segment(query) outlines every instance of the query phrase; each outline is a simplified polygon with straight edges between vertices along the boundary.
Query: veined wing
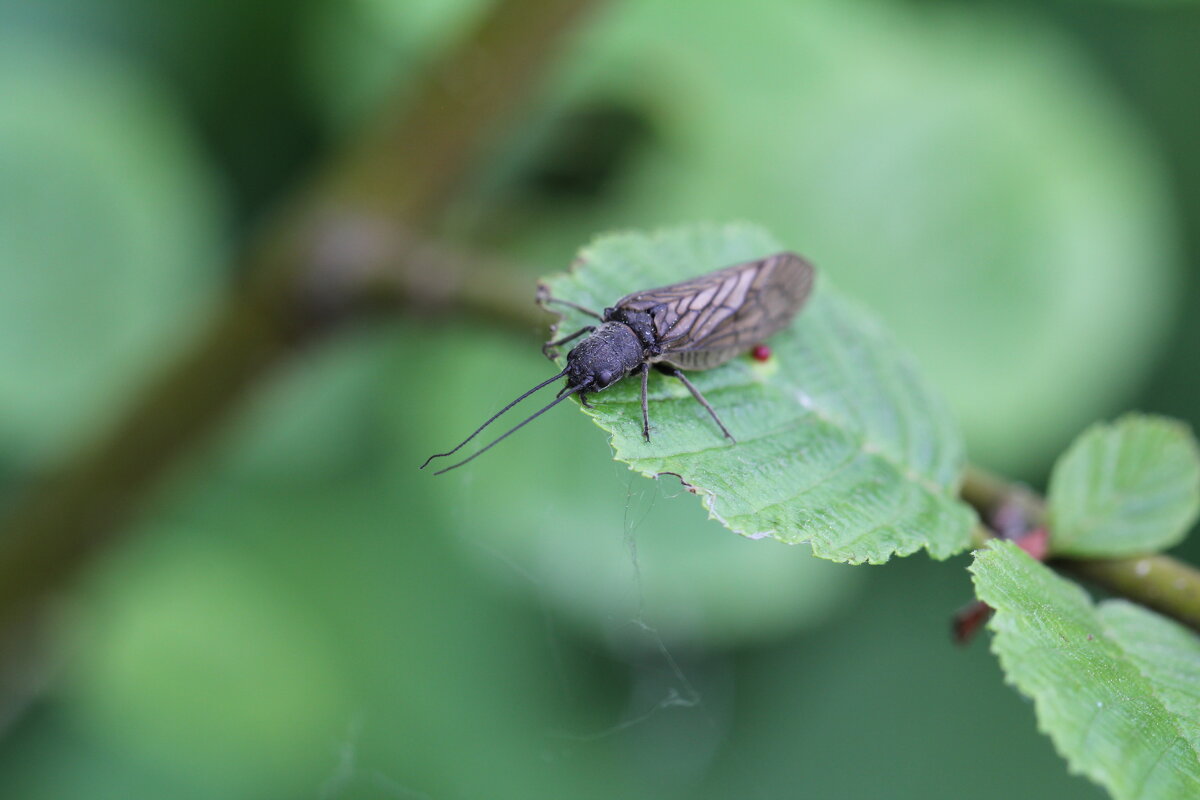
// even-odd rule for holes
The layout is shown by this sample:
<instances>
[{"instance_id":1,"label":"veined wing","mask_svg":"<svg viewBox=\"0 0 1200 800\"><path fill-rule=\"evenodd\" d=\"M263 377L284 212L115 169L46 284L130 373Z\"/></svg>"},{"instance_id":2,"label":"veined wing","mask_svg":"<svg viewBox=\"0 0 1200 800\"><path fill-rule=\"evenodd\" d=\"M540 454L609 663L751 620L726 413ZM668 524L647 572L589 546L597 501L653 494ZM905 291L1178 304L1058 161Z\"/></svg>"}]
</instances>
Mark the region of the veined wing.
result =
<instances>
[{"instance_id":1,"label":"veined wing","mask_svg":"<svg viewBox=\"0 0 1200 800\"><path fill-rule=\"evenodd\" d=\"M617 306L646 311L651 314L666 360L688 370L714 366L761 342L787 325L806 300L812 288L813 266L795 253L784 252L758 260L735 265L677 284L632 294L618 301Z\"/></svg>"}]
</instances>

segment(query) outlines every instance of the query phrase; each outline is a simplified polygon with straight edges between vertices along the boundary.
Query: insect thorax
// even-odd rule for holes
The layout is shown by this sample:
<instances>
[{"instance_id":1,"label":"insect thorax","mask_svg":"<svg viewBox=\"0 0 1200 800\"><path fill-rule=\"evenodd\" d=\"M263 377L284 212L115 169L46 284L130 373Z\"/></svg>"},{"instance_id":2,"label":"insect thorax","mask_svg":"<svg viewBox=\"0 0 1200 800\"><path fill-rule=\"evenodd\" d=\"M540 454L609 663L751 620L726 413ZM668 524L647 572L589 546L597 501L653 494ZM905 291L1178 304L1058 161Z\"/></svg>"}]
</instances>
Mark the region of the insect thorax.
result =
<instances>
[{"instance_id":1,"label":"insect thorax","mask_svg":"<svg viewBox=\"0 0 1200 800\"><path fill-rule=\"evenodd\" d=\"M659 339L652 315L648 311L630 308L625 306L604 309L604 321L621 323L629 328L641 342L643 349L647 355L657 355L659 351Z\"/></svg>"},{"instance_id":2,"label":"insect thorax","mask_svg":"<svg viewBox=\"0 0 1200 800\"><path fill-rule=\"evenodd\" d=\"M585 386L587 391L595 392L604 389L622 378L645 361L643 344L630 326L622 322L606 321L567 354L567 369L568 387Z\"/></svg>"}]
</instances>

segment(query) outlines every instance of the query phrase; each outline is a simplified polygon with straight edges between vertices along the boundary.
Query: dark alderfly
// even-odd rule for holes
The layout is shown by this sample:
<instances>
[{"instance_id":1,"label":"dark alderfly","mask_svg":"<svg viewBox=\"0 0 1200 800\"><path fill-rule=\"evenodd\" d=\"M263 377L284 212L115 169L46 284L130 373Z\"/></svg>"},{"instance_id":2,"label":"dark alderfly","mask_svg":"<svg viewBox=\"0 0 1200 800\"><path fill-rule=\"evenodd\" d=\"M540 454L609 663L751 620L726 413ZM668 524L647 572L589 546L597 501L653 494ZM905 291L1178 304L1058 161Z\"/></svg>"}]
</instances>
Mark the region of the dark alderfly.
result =
<instances>
[{"instance_id":1,"label":"dark alderfly","mask_svg":"<svg viewBox=\"0 0 1200 800\"><path fill-rule=\"evenodd\" d=\"M632 373L641 375L641 402L644 440L651 441L646 390L651 367L680 380L714 420L726 438L734 439L709 403L683 372L714 368L747 351L788 325L810 295L814 272L812 265L797 254L785 252L738 264L679 283L627 295L600 313L566 301L544 296L542 302L563 304L596 318L600 324L587 326L542 348L550 356L555 348L589 334L568 353L565 369L510 402L452 450L429 456L422 469L435 458L453 455L501 415L533 393L565 376L568 380L555 399L469 457L435 474L440 474L466 464L560 402L575 394L586 407L586 394L600 392Z\"/></svg>"}]
</instances>

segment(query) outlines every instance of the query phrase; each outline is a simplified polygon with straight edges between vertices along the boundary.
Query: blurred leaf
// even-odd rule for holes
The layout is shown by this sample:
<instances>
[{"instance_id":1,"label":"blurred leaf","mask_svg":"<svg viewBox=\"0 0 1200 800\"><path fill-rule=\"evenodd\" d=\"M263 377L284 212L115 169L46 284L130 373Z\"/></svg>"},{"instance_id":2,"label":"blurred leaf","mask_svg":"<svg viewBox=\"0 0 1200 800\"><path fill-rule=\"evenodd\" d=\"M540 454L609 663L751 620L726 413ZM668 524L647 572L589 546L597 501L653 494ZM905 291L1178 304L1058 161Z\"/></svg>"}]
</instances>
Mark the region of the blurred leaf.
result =
<instances>
[{"instance_id":1,"label":"blurred leaf","mask_svg":"<svg viewBox=\"0 0 1200 800\"><path fill-rule=\"evenodd\" d=\"M87 608L78 610L71 649L80 655L67 681L67 694L84 727L111 746L221 796L239 796L270 785L293 794L327 768L312 761L324 753L349 718L353 689L335 648L321 636L322 629L267 571L209 535L187 543L159 528L156 541L119 558L90 589ZM232 504L230 510L245 514L247 505Z\"/></svg>"},{"instance_id":2,"label":"blurred leaf","mask_svg":"<svg viewBox=\"0 0 1200 800\"><path fill-rule=\"evenodd\" d=\"M1158 800L1194 798L1200 794L1200 702L1194 689L1200 682L1200 643L1192 633L1151 612L1119 600L1094 606L1078 585L1060 577L1010 543L999 542L978 553L972 569L979 597L997 609L990 626L994 631L993 647L1011 683L1034 700L1040 728L1049 735L1072 768L1103 785L1118 799Z\"/></svg>"},{"instance_id":3,"label":"blurred leaf","mask_svg":"<svg viewBox=\"0 0 1200 800\"><path fill-rule=\"evenodd\" d=\"M1063 555L1114 557L1157 551L1180 543L1200 513L1200 450L1186 425L1167 418L1128 414L1112 424L1097 424L1085 431L1055 465L1048 492L1053 551Z\"/></svg>"},{"instance_id":4,"label":"blurred leaf","mask_svg":"<svg viewBox=\"0 0 1200 800\"><path fill-rule=\"evenodd\" d=\"M326 0L208 0L204 2L141 0L0 0L0 28L15 39L32 34L60 40L67 50L85 47L118 55L169 85L179 104L186 107L189 123L202 132L205 155L221 167L224 198L238 216L236 222L248 229L296 183L321 153L311 112L297 88L297 42L314 10L328 7Z\"/></svg>"},{"instance_id":5,"label":"blurred leaf","mask_svg":"<svg viewBox=\"0 0 1200 800\"><path fill-rule=\"evenodd\" d=\"M354 474L372 466L372 456L377 454L377 432L383 415L378 399L392 336L375 326L364 326L345 331L319 347L304 351L274 372L251 396L222 435L225 445L210 468L233 480L261 479L278 482L324 482L333 476Z\"/></svg>"},{"instance_id":6,"label":"blurred leaf","mask_svg":"<svg viewBox=\"0 0 1200 800\"><path fill-rule=\"evenodd\" d=\"M571 749L572 737L619 723L626 698L620 685L608 685L541 606L499 590L462 559L451 528L431 512L436 499L411 478L398 490L378 474L298 492L218 483L189 487L163 514L91 577L74 607L67 645L72 658L55 703L84 747L102 745L114 753L118 772L140 767L183 787L202 787L205 797L369 797L392 796L549 798L635 796L632 779L617 773L620 750L604 743ZM18 766L26 785L46 783L74 748L67 738L56 760Z\"/></svg>"},{"instance_id":7,"label":"blurred leaf","mask_svg":"<svg viewBox=\"0 0 1200 800\"><path fill-rule=\"evenodd\" d=\"M50 714L25 720L19 735L11 736L0 755L5 777L0 794L6 800L61 800L65 798L87 798L91 800L129 800L133 798L170 797L174 800L208 800L213 796L205 787L176 780L158 765L134 762L115 753L111 742L89 738L72 726L63 724L62 714Z\"/></svg>"},{"instance_id":8,"label":"blurred leaf","mask_svg":"<svg viewBox=\"0 0 1200 800\"><path fill-rule=\"evenodd\" d=\"M819 625L848 603L866 575L812 558L808 549L735 538L710 519L673 477L649 483L613 461L596 430L568 408L556 409L466 468L436 478L415 469L429 453L443 451L518 393L551 375L552 365L540 355L536 337L510 338L485 327L411 324L398 330L390 388L379 396L388 414L396 493L418 492L429 509L426 524L445 533L486 581L535 600L593 636L635 653L658 645L641 627L648 624L663 641L693 649L755 645ZM529 278L530 304L534 303L535 278Z\"/></svg>"},{"instance_id":9,"label":"blurred leaf","mask_svg":"<svg viewBox=\"0 0 1200 800\"><path fill-rule=\"evenodd\" d=\"M0 45L0 214L0 445L26 459L46 458L112 411L156 360L171 352L203 316L217 290L218 218L215 192L196 149L172 104L128 68L72 46L57 47L8 36Z\"/></svg>"},{"instance_id":10,"label":"blurred leaf","mask_svg":"<svg viewBox=\"0 0 1200 800\"><path fill-rule=\"evenodd\" d=\"M1098 800L1107 797L1096 785L1070 777L1050 742L1031 724L1030 705L1004 685L1002 669L987 648L951 648L945 630L946 613L972 591L967 572L924 558L895 559L884 569L843 569L868 577L852 608L822 629L784 641L774 647L739 653L736 702L739 725L728 741L697 798L727 800L746 796L746 787L753 787L760 798L849 798L888 800L1015 800L1019 798Z\"/></svg>"},{"instance_id":11,"label":"blurred leaf","mask_svg":"<svg viewBox=\"0 0 1200 800\"><path fill-rule=\"evenodd\" d=\"M1085 424L1127 404L1167 326L1178 278L1177 239L1164 170L1144 130L1073 42L1024 9L1005 5L766 0L745 9L731 25L726 4L695 2L681 15L675 2L641 0L610 4L574 42L542 105L523 114L506 158L492 158L493 180L483 181L461 229L530 263L558 264L597 230L650 227L698 219L754 219L794 244L836 280L840 288L874 309L920 362L961 420L975 460L1012 472L1041 468ZM529 193L557 156L559 136L596 104L640 117L652 135L622 158L591 198ZM380 63L350 52L336 67L339 95L369 80L380 83ZM462 14L461 4L447 3L446 19Z\"/></svg>"},{"instance_id":12,"label":"blurred leaf","mask_svg":"<svg viewBox=\"0 0 1200 800\"><path fill-rule=\"evenodd\" d=\"M692 491L703 496L710 515L734 531L753 538L770 536L788 543L811 542L815 555L834 560L879 562L923 548L942 559L967 547L974 515L954 498L963 459L962 446L950 415L916 373L915 366L876 322L819 282L819 288L792 328L772 340L773 359L758 367L743 357L716 369L694 373L693 382L711 402L739 442L730 445L705 411L678 382L657 374L651 378L652 442L642 440L638 379L631 378L595 397L592 418L611 435L616 457L644 475L677 474ZM785 249L759 227L740 226L679 228L654 235L624 234L600 238L580 254L575 271L548 280L553 296L600 309L631 292L668 284ZM570 311L557 329L570 332L588 323L589 317Z\"/></svg>"}]
</instances>

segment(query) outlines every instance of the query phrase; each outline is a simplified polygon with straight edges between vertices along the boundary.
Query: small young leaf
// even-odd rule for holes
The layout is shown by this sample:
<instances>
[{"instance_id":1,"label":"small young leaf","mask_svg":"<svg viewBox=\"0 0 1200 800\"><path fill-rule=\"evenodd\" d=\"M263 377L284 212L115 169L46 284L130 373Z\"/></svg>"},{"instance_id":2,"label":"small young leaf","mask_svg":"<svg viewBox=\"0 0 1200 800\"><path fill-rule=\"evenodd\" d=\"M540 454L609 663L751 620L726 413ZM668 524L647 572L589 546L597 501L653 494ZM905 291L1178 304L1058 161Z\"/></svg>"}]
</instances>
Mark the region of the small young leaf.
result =
<instances>
[{"instance_id":1,"label":"small young leaf","mask_svg":"<svg viewBox=\"0 0 1200 800\"><path fill-rule=\"evenodd\" d=\"M1053 551L1058 554L1115 557L1163 549L1182 540L1200 512L1200 452L1187 426L1178 422L1153 416L1127 415L1113 424L1098 424L1085 431L1055 464L1048 492Z\"/></svg>"},{"instance_id":2,"label":"small young leaf","mask_svg":"<svg viewBox=\"0 0 1200 800\"><path fill-rule=\"evenodd\" d=\"M587 413L610 434L617 459L644 475L674 474L704 499L710 515L735 532L751 537L771 536L787 543L810 542L816 555L835 560L877 563L924 548L940 559L966 548L974 517L955 497L963 459L961 439L944 405L924 386L911 360L870 315L842 299L819 276L817 289L790 329L771 338L772 357L762 364L744 356L715 369L688 373L738 441L729 443L706 412L678 381L656 374L650 380L651 443L642 441L639 380L630 378L589 399L596 407ZM785 249L762 229L747 225L683 227L654 235L624 234L603 237L584 250L571 273L546 280L553 296L599 310L631 292L662 286ZM560 336L590 323L587 316L570 311L555 329Z\"/></svg>"},{"instance_id":3,"label":"small young leaf","mask_svg":"<svg viewBox=\"0 0 1200 800\"><path fill-rule=\"evenodd\" d=\"M1083 774L1105 787L1117 800L1181 799L1200 797L1200 641L1192 633L1153 613L1123 601L1107 601L1096 607L1079 587L1031 558L1012 543L998 542L978 553L971 569L979 597L997 610L989 625L995 633L992 645L1010 682L1034 701L1040 729L1049 735L1073 771Z\"/></svg>"}]
</instances>

